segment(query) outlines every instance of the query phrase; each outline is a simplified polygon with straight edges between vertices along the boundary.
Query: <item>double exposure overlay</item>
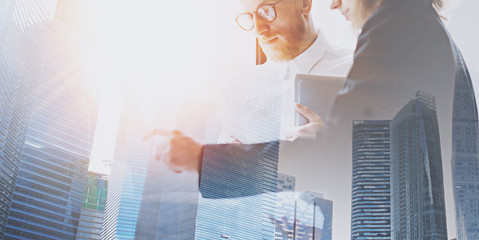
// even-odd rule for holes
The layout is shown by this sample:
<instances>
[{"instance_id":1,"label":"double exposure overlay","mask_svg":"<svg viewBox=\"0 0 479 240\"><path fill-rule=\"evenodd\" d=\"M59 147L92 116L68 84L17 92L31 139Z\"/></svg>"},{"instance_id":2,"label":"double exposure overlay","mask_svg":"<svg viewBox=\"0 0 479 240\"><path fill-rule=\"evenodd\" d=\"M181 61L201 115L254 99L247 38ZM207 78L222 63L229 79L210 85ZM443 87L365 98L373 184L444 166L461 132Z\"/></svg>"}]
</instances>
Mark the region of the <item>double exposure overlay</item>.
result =
<instances>
[{"instance_id":1,"label":"double exposure overlay","mask_svg":"<svg viewBox=\"0 0 479 240\"><path fill-rule=\"evenodd\" d=\"M479 119L476 97L479 73L479 37L473 27L479 2L455 0L241 0L226 1L79 0L0 0L0 239L104 240L208 240L212 239L261 240L479 240Z\"/></svg>"}]
</instances>

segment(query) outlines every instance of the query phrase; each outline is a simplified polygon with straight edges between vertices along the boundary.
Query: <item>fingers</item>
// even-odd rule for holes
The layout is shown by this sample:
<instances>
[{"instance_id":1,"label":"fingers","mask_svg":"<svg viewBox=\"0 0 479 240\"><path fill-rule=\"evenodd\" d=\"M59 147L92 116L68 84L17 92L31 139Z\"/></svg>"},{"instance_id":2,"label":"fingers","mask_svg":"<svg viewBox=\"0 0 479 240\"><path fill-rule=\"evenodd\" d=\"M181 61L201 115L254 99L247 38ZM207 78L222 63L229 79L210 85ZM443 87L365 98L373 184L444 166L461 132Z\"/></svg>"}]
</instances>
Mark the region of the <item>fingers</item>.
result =
<instances>
[{"instance_id":1,"label":"fingers","mask_svg":"<svg viewBox=\"0 0 479 240\"><path fill-rule=\"evenodd\" d=\"M324 127L324 123L320 122L310 122L310 123L300 126L294 127L290 129L286 130L282 133L282 139L280 140L284 140L292 142L298 139L299 138L312 139L316 138L318 132Z\"/></svg>"},{"instance_id":2,"label":"fingers","mask_svg":"<svg viewBox=\"0 0 479 240\"><path fill-rule=\"evenodd\" d=\"M296 103L296 111L301 115L306 118L309 122L319 122L324 124L324 122L319 115L318 115L308 107L300 104L298 103Z\"/></svg>"},{"instance_id":3,"label":"fingers","mask_svg":"<svg viewBox=\"0 0 479 240\"><path fill-rule=\"evenodd\" d=\"M298 131L297 127L293 127L293 128L288 129L284 131L281 135L281 140L283 140L291 142L295 141L298 137L298 135L299 131Z\"/></svg>"},{"instance_id":4,"label":"fingers","mask_svg":"<svg viewBox=\"0 0 479 240\"><path fill-rule=\"evenodd\" d=\"M299 136L295 135L290 135L292 136L286 136L285 140L290 141L288 142L293 142L297 140Z\"/></svg>"},{"instance_id":5,"label":"fingers","mask_svg":"<svg viewBox=\"0 0 479 240\"><path fill-rule=\"evenodd\" d=\"M145 135L145 139L153 136L158 135L168 136L170 140L157 143L156 148L157 149L156 160L163 161L170 170L179 173L185 171L198 171L203 149L203 145L197 142L192 138L185 135L180 131L176 130L171 131L167 130L156 129L146 136Z\"/></svg>"},{"instance_id":6,"label":"fingers","mask_svg":"<svg viewBox=\"0 0 479 240\"><path fill-rule=\"evenodd\" d=\"M297 129L299 137L310 138L315 138L320 129L325 125L317 122L311 122L302 126L297 127Z\"/></svg>"}]
</instances>

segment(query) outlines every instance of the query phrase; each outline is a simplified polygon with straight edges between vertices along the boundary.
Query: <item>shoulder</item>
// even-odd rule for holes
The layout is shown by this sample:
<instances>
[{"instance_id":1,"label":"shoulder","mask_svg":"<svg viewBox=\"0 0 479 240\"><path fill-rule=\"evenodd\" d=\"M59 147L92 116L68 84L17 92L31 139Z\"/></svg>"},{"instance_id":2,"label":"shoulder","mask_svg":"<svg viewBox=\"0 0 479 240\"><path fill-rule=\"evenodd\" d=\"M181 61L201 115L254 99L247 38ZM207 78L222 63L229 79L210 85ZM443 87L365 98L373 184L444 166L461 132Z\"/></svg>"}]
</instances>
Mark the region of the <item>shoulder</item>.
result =
<instances>
[{"instance_id":1,"label":"shoulder","mask_svg":"<svg viewBox=\"0 0 479 240\"><path fill-rule=\"evenodd\" d=\"M326 56L333 59L337 59L339 61L348 60L352 60L353 55L354 51L351 49L340 48L336 46L332 45L330 45L326 53Z\"/></svg>"},{"instance_id":2,"label":"shoulder","mask_svg":"<svg viewBox=\"0 0 479 240\"><path fill-rule=\"evenodd\" d=\"M439 35L445 36L446 35L444 27L436 12L432 7L426 7L411 3L391 2L387 2L374 13L371 16L366 22L359 37L360 41L372 36L380 40L394 40L394 44L405 44L412 43L413 40L422 39L426 39L429 37L436 37Z\"/></svg>"},{"instance_id":3,"label":"shoulder","mask_svg":"<svg viewBox=\"0 0 479 240\"><path fill-rule=\"evenodd\" d=\"M349 72L353 63L353 59L354 51L350 49L341 48L334 46L330 45L326 51L324 55L316 65L312 68L311 73L312 74L327 75L346 76Z\"/></svg>"},{"instance_id":4,"label":"shoulder","mask_svg":"<svg viewBox=\"0 0 479 240\"><path fill-rule=\"evenodd\" d=\"M378 62L379 58L382 63L397 62L397 59L403 59L408 58L408 62L412 64L415 60L424 60L424 57L431 57L435 55L434 53L449 54L451 51L451 40L441 21L433 8L429 8L410 3L394 3L388 2L382 6L367 20L359 37L357 47L355 54L355 61L360 60L370 60Z\"/></svg>"}]
</instances>

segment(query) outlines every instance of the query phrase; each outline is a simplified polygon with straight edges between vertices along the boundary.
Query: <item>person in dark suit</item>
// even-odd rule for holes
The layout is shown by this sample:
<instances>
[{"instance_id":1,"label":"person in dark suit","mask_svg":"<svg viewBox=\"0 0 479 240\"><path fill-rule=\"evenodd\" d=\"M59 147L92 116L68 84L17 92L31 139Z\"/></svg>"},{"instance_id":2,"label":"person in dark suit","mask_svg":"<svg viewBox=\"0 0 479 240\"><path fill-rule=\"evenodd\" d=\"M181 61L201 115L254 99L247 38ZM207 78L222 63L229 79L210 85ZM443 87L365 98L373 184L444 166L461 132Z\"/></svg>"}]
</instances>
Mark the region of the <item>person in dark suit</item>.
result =
<instances>
[{"instance_id":1,"label":"person in dark suit","mask_svg":"<svg viewBox=\"0 0 479 240\"><path fill-rule=\"evenodd\" d=\"M327 121L329 132L340 133L343 127L351 128L350 119L389 119L419 90L434 95L436 103L443 166L450 166L451 158L453 168L460 168L461 161L476 162L469 165L469 169L477 169L477 139L477 108L472 81L465 62L460 51L445 28L438 11L443 5L442 0L390 0L362 1L366 3L359 7L360 11L350 11L360 0L335 0L332 5L332 9L338 9L348 18L362 26L361 15L371 15L362 27L362 31L359 37L354 59L354 63L345 86L337 96ZM453 181L450 180L449 170L435 182L430 177L430 186L434 184L441 187L431 191L443 191L439 188L453 186L456 199L456 213L459 238L467 238L466 234L472 235L477 224L477 218L467 217L468 213L479 207L479 201L463 200L478 198L473 194L466 195L463 187L472 188L475 184L467 181L453 170ZM434 216L435 228L435 239L447 239L444 194L429 203L428 208L440 213ZM402 213L394 216L391 235L396 239L405 239L406 230L398 227ZM392 189L392 198L397 198L398 193ZM347 139L345 135L336 137L340 139ZM425 235L420 235L420 239L428 239ZM416 230L421 234L426 234L420 229ZM473 176L478 171L468 173ZM454 214L447 214L450 219Z\"/></svg>"},{"instance_id":2,"label":"person in dark suit","mask_svg":"<svg viewBox=\"0 0 479 240\"><path fill-rule=\"evenodd\" d=\"M435 95L439 105L445 109L437 111L452 115L452 98L456 67L459 52L444 26L435 8L439 7L441 2L434 0L382 0L368 1L346 0L350 4L341 4L341 0L335 0L331 8L338 8L356 26L360 26L362 30L358 40L354 58L354 64L348 76L347 82L336 98L328 120L329 124L336 124L344 118L348 123L350 119L390 119L396 114L398 110L420 90ZM367 21L362 20L368 15ZM357 9L352 11L347 9Z\"/></svg>"}]
</instances>

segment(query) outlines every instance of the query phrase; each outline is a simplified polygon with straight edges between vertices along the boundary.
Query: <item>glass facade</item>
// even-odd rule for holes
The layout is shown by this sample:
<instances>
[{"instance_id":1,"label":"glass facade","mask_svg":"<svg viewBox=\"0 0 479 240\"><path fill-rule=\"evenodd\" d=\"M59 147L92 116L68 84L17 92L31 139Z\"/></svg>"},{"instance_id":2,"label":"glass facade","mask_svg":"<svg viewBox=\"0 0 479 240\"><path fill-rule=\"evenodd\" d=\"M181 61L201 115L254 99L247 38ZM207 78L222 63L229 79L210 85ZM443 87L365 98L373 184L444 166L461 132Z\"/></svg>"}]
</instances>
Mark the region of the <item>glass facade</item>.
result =
<instances>
[{"instance_id":1,"label":"glass facade","mask_svg":"<svg viewBox=\"0 0 479 240\"><path fill-rule=\"evenodd\" d=\"M308 191L306 192L295 192L295 177L284 174L278 174L277 195L275 216L271 218L275 225L275 235L274 239L283 240L332 240L332 201L324 199L322 194Z\"/></svg>"},{"instance_id":2,"label":"glass facade","mask_svg":"<svg viewBox=\"0 0 479 240\"><path fill-rule=\"evenodd\" d=\"M0 5L0 50L1 100L0 153L2 173L0 180L4 189L1 201L3 212L0 217L1 235L5 234L5 239L23 238L36 239L74 239L77 227L84 184L96 118L95 108L91 105L83 82L84 68L83 47L77 44L77 36L69 23L68 10L68 1L3 1Z\"/></svg>"},{"instance_id":3,"label":"glass facade","mask_svg":"<svg viewBox=\"0 0 479 240\"><path fill-rule=\"evenodd\" d=\"M246 71L239 73L235 72L231 78L243 80L228 82L228 87L220 100L216 116L221 125L219 136L216 140L217 144L205 146L201 175L200 188L201 196L198 201L198 207L196 221L195 239L215 239L219 238L230 239L274 239L275 229L271 217L275 215L279 145L277 141L279 134L282 109L281 102L282 84L278 84L277 79L273 78L266 78L257 71ZM259 77L265 81L255 81ZM244 143L242 144L228 144L230 143Z\"/></svg>"},{"instance_id":4,"label":"glass facade","mask_svg":"<svg viewBox=\"0 0 479 240\"><path fill-rule=\"evenodd\" d=\"M144 186L135 234L135 239L140 240L166 240L170 239L177 240L187 240L194 239L196 218L198 203L198 174L182 173L175 173L169 170L162 161L158 161L154 158L151 158L149 163Z\"/></svg>"},{"instance_id":5,"label":"glass facade","mask_svg":"<svg viewBox=\"0 0 479 240\"><path fill-rule=\"evenodd\" d=\"M386 120L382 121L353 121L353 144L352 155L353 159L352 176L351 239L391 239L391 199L390 176L391 165L390 146L390 130L389 126L390 122Z\"/></svg>"},{"instance_id":6,"label":"glass facade","mask_svg":"<svg viewBox=\"0 0 479 240\"><path fill-rule=\"evenodd\" d=\"M78 228L76 240L99 240L100 238L105 208L107 193L107 176L105 175L92 172L89 172L87 178L86 184Z\"/></svg>"},{"instance_id":7,"label":"glass facade","mask_svg":"<svg viewBox=\"0 0 479 240\"><path fill-rule=\"evenodd\" d=\"M242 168L230 169L226 165L224 169L208 162L210 156L218 157L215 149L209 151L205 149L200 187L202 196L208 196L212 198L201 197L198 202L198 209L196 223L195 239L212 239L220 237L228 239L274 239L274 226L270 219L274 215L277 172L277 163L278 143L268 148L261 146L251 146L247 156L242 156L247 163L242 165ZM235 161L230 154L234 150L226 148L225 161ZM217 176L221 176L224 181L217 181ZM264 156L263 160L258 160L258 156ZM225 193L231 195L223 197Z\"/></svg>"},{"instance_id":8,"label":"glass facade","mask_svg":"<svg viewBox=\"0 0 479 240\"><path fill-rule=\"evenodd\" d=\"M3 238L6 228L10 207L12 203L16 180L21 161L28 119L30 115L33 91L36 85L40 71L40 66L45 56L46 36L50 30L42 23L49 18L47 11L41 8L41 4L19 4L19 1L7 0L0 3L0 190L0 238ZM37 11L38 17L31 22L34 26L25 29L22 23L27 22L28 16L21 15L29 10Z\"/></svg>"},{"instance_id":9,"label":"glass facade","mask_svg":"<svg viewBox=\"0 0 479 240\"><path fill-rule=\"evenodd\" d=\"M85 68L84 45L77 43L82 38L74 31L75 26L71 25L71 14L76 5L70 5L73 1L62 1L52 6L58 8L54 19L37 26L47 28L49 34L35 44L40 44L45 54L42 64L35 66L40 69L36 76L37 86L32 94L33 99L31 113L28 122L24 147L6 232L6 239L24 238L37 239L75 239L80 213L87 172L95 128L96 116L96 108L90 101L89 94L84 81ZM22 26L26 29L36 29L37 25L31 25L27 20ZM32 6L43 6L43 2L32 3ZM46 45L42 40L48 40Z\"/></svg>"},{"instance_id":10,"label":"glass facade","mask_svg":"<svg viewBox=\"0 0 479 240\"><path fill-rule=\"evenodd\" d=\"M295 200L295 177L285 174L278 173L277 188L276 207L275 216L272 216L271 218L275 225L275 239L283 240L286 239L292 239L293 235L294 214L295 208L294 204Z\"/></svg>"},{"instance_id":11,"label":"glass facade","mask_svg":"<svg viewBox=\"0 0 479 240\"><path fill-rule=\"evenodd\" d=\"M447 240L447 232L444 193L443 173L439 132L436 109L435 97L422 92L418 92L415 99L406 104L396 115L391 122L391 146L392 178L391 182L392 204L392 239L397 240Z\"/></svg>"},{"instance_id":12,"label":"glass facade","mask_svg":"<svg viewBox=\"0 0 479 240\"><path fill-rule=\"evenodd\" d=\"M112 169L109 181L107 202L102 232L102 239L186 239L194 239L195 233L195 225L198 202L198 173L191 173L187 172L177 173L170 170L164 161L158 160L154 157L156 151L152 144L166 139L161 137L149 139L144 138L154 127L145 115L139 103L127 97L124 103L119 132ZM177 119L183 117L179 115Z\"/></svg>"},{"instance_id":13,"label":"glass facade","mask_svg":"<svg viewBox=\"0 0 479 240\"><path fill-rule=\"evenodd\" d=\"M100 240L102 223L103 223L104 211L95 210L86 208L82 208L81 210L77 233L76 236L76 240Z\"/></svg>"},{"instance_id":14,"label":"glass facade","mask_svg":"<svg viewBox=\"0 0 479 240\"><path fill-rule=\"evenodd\" d=\"M475 96L472 86L471 78L464 62L460 62L464 69L459 69L456 74L456 79L454 91L452 141L452 159L453 181L454 192L456 211L456 220L458 240L464 240L479 239L479 146L478 115Z\"/></svg>"},{"instance_id":15,"label":"glass facade","mask_svg":"<svg viewBox=\"0 0 479 240\"><path fill-rule=\"evenodd\" d=\"M125 102L123 109L115 152L108 184L108 193L102 230L101 239L113 239L118 240L131 239L135 239L135 234L147 171L152 145L152 140L144 140L144 136L151 130L139 117L139 113L135 111L134 103L129 102Z\"/></svg>"}]
</instances>

